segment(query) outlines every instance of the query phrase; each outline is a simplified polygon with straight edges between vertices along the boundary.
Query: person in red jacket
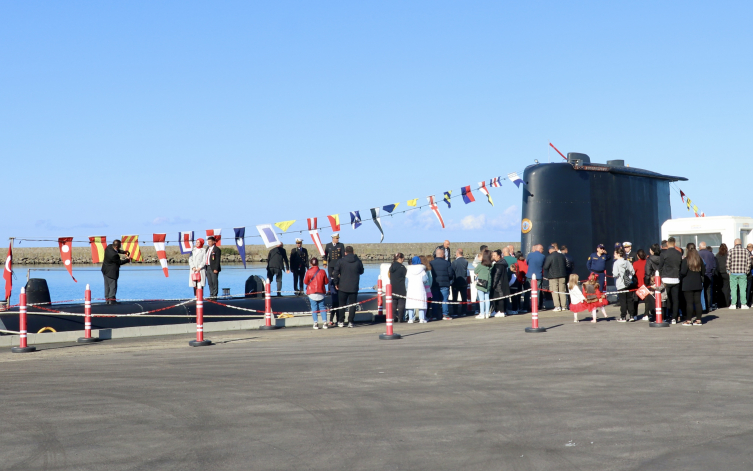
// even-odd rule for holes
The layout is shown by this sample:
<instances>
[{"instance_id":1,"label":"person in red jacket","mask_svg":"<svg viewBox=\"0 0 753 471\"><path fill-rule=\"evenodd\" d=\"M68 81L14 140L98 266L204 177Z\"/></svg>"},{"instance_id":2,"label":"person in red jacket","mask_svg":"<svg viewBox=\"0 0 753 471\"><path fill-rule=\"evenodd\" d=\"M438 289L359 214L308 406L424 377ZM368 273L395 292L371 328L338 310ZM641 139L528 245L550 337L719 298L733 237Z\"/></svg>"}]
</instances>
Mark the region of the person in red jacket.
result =
<instances>
[{"instance_id":1,"label":"person in red jacket","mask_svg":"<svg viewBox=\"0 0 753 471\"><path fill-rule=\"evenodd\" d=\"M314 257L310 259L311 268L305 273L304 282L306 286L306 293L309 298L311 306L313 321L313 329L319 329L317 315L321 318L323 324L322 328L327 330L327 316L326 307L324 299L329 281L325 270L320 269L318 265L318 259Z\"/></svg>"},{"instance_id":2,"label":"person in red jacket","mask_svg":"<svg viewBox=\"0 0 753 471\"><path fill-rule=\"evenodd\" d=\"M636 254L637 259L632 263L636 274L635 277L637 281L637 286L635 287L639 289L645 285L647 256L643 249L639 249ZM641 300L636 294L633 299L636 304L634 311L637 316L637 310L638 304L643 303L645 308L643 320L648 321L652 310L649 303L645 300ZM651 299L653 302L653 296Z\"/></svg>"}]
</instances>

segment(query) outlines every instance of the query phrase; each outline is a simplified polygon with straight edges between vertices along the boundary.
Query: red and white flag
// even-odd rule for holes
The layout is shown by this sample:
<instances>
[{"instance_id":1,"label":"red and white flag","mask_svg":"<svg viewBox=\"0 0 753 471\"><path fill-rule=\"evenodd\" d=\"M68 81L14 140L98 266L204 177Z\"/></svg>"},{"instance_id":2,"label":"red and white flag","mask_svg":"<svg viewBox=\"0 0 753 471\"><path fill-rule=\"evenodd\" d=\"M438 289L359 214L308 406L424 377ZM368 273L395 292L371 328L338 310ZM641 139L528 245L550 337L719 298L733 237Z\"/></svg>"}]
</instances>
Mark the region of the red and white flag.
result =
<instances>
[{"instance_id":1,"label":"red and white flag","mask_svg":"<svg viewBox=\"0 0 753 471\"><path fill-rule=\"evenodd\" d=\"M493 206L494 206L494 204L492 198L484 181L480 182L479 183L479 191L487 197L489 203Z\"/></svg>"},{"instance_id":2,"label":"red and white flag","mask_svg":"<svg viewBox=\"0 0 753 471\"><path fill-rule=\"evenodd\" d=\"M167 261L165 248L166 234L162 233L163 234L153 234L153 241L154 247L156 252L165 277L168 277L168 265Z\"/></svg>"},{"instance_id":3,"label":"red and white flag","mask_svg":"<svg viewBox=\"0 0 753 471\"><path fill-rule=\"evenodd\" d=\"M495 177L490 180L490 186L493 187L501 187L501 177Z\"/></svg>"},{"instance_id":4,"label":"red and white flag","mask_svg":"<svg viewBox=\"0 0 753 471\"><path fill-rule=\"evenodd\" d=\"M427 199L429 203L431 209L434 213L439 221L443 229L445 228L445 225L442 217L439 211L439 209L435 201L435 196L428 196Z\"/></svg>"},{"instance_id":5,"label":"red and white flag","mask_svg":"<svg viewBox=\"0 0 753 471\"><path fill-rule=\"evenodd\" d=\"M683 191L681 189L680 192L681 199L683 202L684 204L685 200L685 195Z\"/></svg>"},{"instance_id":6,"label":"red and white flag","mask_svg":"<svg viewBox=\"0 0 753 471\"><path fill-rule=\"evenodd\" d=\"M307 221L308 225L308 229L309 231L318 229L317 228L317 218L315 217L313 218L308 218Z\"/></svg>"},{"instance_id":7,"label":"red and white flag","mask_svg":"<svg viewBox=\"0 0 753 471\"><path fill-rule=\"evenodd\" d=\"M221 229L207 229L206 232L207 237L214 236L215 240L215 245L219 247L220 245L221 247Z\"/></svg>"},{"instance_id":8,"label":"red and white flag","mask_svg":"<svg viewBox=\"0 0 753 471\"><path fill-rule=\"evenodd\" d=\"M308 218L307 220L309 232L310 235L314 244L317 248L320 254L320 256L324 256L325 252L321 242L320 237L317 226L317 218Z\"/></svg>"},{"instance_id":9,"label":"red and white flag","mask_svg":"<svg viewBox=\"0 0 753 471\"><path fill-rule=\"evenodd\" d=\"M75 282L78 282L72 274L72 237L60 237L58 240L59 244L60 252L61 259L65 267Z\"/></svg>"},{"instance_id":10,"label":"red and white flag","mask_svg":"<svg viewBox=\"0 0 753 471\"><path fill-rule=\"evenodd\" d=\"M5 280L5 299L9 300L11 295L12 287L12 241L9 248L4 266L4 270L3 277Z\"/></svg>"}]
</instances>

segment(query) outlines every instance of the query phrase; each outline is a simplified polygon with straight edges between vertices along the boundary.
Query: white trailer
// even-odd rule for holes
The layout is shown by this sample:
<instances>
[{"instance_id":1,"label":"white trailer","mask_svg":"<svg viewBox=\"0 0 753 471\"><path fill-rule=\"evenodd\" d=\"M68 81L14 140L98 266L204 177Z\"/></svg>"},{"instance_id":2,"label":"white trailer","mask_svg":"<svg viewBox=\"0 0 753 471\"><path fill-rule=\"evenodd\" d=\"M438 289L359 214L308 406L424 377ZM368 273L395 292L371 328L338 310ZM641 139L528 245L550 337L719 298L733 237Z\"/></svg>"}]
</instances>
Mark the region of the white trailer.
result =
<instances>
[{"instance_id":1,"label":"white trailer","mask_svg":"<svg viewBox=\"0 0 753 471\"><path fill-rule=\"evenodd\" d=\"M704 242L716 252L721 244L725 243L730 250L734 245L734 240L738 238L742 240L742 245L746 246L748 242L753 242L751 235L753 228L753 217L719 216L713 217L698 217L671 219L664 222L661 231L662 239L666 240L670 237L675 237L677 246L685 248L688 242L694 242L697 247L700 242Z\"/></svg>"}]
</instances>

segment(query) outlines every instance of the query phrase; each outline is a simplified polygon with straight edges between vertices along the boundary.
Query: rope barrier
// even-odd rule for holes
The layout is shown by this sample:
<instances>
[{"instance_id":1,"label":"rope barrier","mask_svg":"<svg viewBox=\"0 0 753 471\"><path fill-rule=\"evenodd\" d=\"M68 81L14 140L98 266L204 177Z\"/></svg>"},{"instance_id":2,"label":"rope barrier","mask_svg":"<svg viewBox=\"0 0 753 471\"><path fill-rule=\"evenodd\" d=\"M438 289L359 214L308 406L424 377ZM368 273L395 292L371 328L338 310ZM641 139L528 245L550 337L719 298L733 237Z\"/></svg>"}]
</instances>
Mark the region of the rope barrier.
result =
<instances>
[{"instance_id":1,"label":"rope barrier","mask_svg":"<svg viewBox=\"0 0 753 471\"><path fill-rule=\"evenodd\" d=\"M469 301L465 302L461 301L434 301L427 297L426 301L435 304L461 305L466 304L480 304L482 301ZM524 294L524 293L532 291L531 289L527 289L513 294L491 299L489 299L488 302L500 300L505 299ZM423 302L424 300L420 299L412 298L393 293L392 296L409 300ZM486 302L487 300L483 301Z\"/></svg>"}]
</instances>

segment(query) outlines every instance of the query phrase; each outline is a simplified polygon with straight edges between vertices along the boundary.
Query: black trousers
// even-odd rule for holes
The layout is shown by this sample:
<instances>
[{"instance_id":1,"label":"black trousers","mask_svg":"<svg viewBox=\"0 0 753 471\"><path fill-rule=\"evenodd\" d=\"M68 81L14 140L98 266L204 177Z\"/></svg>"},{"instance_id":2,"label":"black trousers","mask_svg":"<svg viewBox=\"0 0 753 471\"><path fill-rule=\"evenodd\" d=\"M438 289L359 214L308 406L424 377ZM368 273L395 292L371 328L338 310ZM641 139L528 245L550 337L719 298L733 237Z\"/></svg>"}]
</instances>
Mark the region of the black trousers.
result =
<instances>
[{"instance_id":1,"label":"black trousers","mask_svg":"<svg viewBox=\"0 0 753 471\"><path fill-rule=\"evenodd\" d=\"M292 270L293 277L294 281L294 291L304 291L304 285L303 281L305 277L306 271L305 267L300 269Z\"/></svg>"},{"instance_id":2,"label":"black trousers","mask_svg":"<svg viewBox=\"0 0 753 471\"><path fill-rule=\"evenodd\" d=\"M622 292L618 294L618 299L620 306L620 316L622 319L631 318L636 315L635 307L636 309L636 305L634 301L634 297L632 292Z\"/></svg>"},{"instance_id":3,"label":"black trousers","mask_svg":"<svg viewBox=\"0 0 753 471\"><path fill-rule=\"evenodd\" d=\"M464 278L463 280L457 281L451 286L451 294L454 301L468 302L467 295L467 282ZM458 316L463 315L467 312L468 308L468 304L457 304L455 305L451 305L452 309L452 313Z\"/></svg>"},{"instance_id":4,"label":"black trousers","mask_svg":"<svg viewBox=\"0 0 753 471\"><path fill-rule=\"evenodd\" d=\"M207 266L206 270L206 281L209 286L210 290L210 297L218 297L218 274L216 273Z\"/></svg>"},{"instance_id":5,"label":"black trousers","mask_svg":"<svg viewBox=\"0 0 753 471\"><path fill-rule=\"evenodd\" d=\"M751 294L753 291L753 276L749 272L747 275L747 279L746 296L747 304L749 307L753 304L753 300L751 298Z\"/></svg>"},{"instance_id":6,"label":"black trousers","mask_svg":"<svg viewBox=\"0 0 753 471\"><path fill-rule=\"evenodd\" d=\"M271 284L271 282L276 275L277 289L276 291L278 296L281 295L283 270L279 268L267 268L267 278Z\"/></svg>"},{"instance_id":7,"label":"black trousers","mask_svg":"<svg viewBox=\"0 0 753 471\"><path fill-rule=\"evenodd\" d=\"M332 303L330 311L330 322L333 323L335 322L339 310L337 309L339 305L339 293L333 288L335 287L330 286L331 302Z\"/></svg>"},{"instance_id":8,"label":"black trousers","mask_svg":"<svg viewBox=\"0 0 753 471\"><path fill-rule=\"evenodd\" d=\"M393 319L398 322L405 322L405 312L406 298L398 298L393 296L393 309L394 307L393 315Z\"/></svg>"},{"instance_id":9,"label":"black trousers","mask_svg":"<svg viewBox=\"0 0 753 471\"><path fill-rule=\"evenodd\" d=\"M339 291L339 302L340 306L345 306L351 304L357 303L357 292L350 293L350 292ZM355 323L355 314L357 306L354 305L348 308L348 323ZM337 313L338 323L344 322L344 309L338 309Z\"/></svg>"},{"instance_id":10,"label":"black trousers","mask_svg":"<svg viewBox=\"0 0 753 471\"><path fill-rule=\"evenodd\" d=\"M112 301L116 300L117 286L117 280L103 275L104 281L104 286L105 290L104 292L104 296L107 301L112 300Z\"/></svg>"},{"instance_id":11,"label":"black trousers","mask_svg":"<svg viewBox=\"0 0 753 471\"><path fill-rule=\"evenodd\" d=\"M678 319L680 307L680 284L666 284L667 296L667 314L669 315L671 310L671 315L673 320L677 321Z\"/></svg>"},{"instance_id":12,"label":"black trousers","mask_svg":"<svg viewBox=\"0 0 753 471\"><path fill-rule=\"evenodd\" d=\"M715 287L717 290L716 303L718 308L724 308L729 307L731 299L730 282L729 278L729 274L724 273L718 276L715 282Z\"/></svg>"},{"instance_id":13,"label":"black trousers","mask_svg":"<svg viewBox=\"0 0 753 471\"><path fill-rule=\"evenodd\" d=\"M703 290L696 290L692 291L685 291L683 292L685 300L684 320L689 321L701 320L702 314L701 295Z\"/></svg>"},{"instance_id":14,"label":"black trousers","mask_svg":"<svg viewBox=\"0 0 753 471\"><path fill-rule=\"evenodd\" d=\"M706 307L705 314L711 311L712 302L714 297L713 295L714 289L714 283L713 276L707 275L703 277L703 295L705 299L705 303Z\"/></svg>"}]
</instances>

